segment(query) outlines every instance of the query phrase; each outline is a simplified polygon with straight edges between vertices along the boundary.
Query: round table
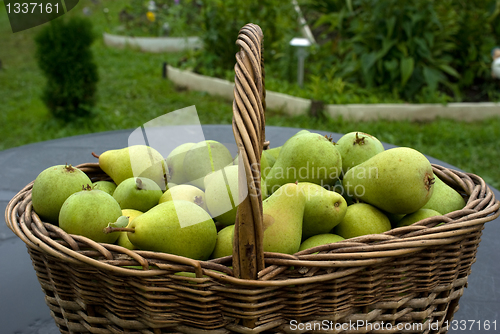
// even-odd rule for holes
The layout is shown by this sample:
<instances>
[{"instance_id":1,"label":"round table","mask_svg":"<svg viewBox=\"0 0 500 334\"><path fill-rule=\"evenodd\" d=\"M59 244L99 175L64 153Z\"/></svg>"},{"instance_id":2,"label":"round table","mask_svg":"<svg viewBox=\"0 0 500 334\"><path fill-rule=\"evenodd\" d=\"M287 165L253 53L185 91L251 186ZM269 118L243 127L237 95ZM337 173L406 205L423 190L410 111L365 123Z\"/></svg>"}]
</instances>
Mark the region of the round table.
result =
<instances>
[{"instance_id":1,"label":"round table","mask_svg":"<svg viewBox=\"0 0 500 334\"><path fill-rule=\"evenodd\" d=\"M24 243L1 221L0 226L0 321L3 334L54 334L59 332L51 317ZM107 150L128 147L128 139L135 129L130 129L77 136L37 143L0 151L0 169L2 173L2 181L0 185L0 208L4 213L7 204L12 197L27 184L36 178L41 171L53 165L66 163L76 165L87 162L97 162L90 152L99 154ZM468 333L477 331L479 320L482 325L487 319L491 324L490 333L495 332L492 322L497 321L500 329L500 263L496 258L500 245L500 218L486 224L478 251L476 263L472 267L472 273L469 277L469 285L460 301L460 308L453 319L458 321L456 329L450 329L449 333ZM231 125L202 125L205 138L225 143L235 143ZM266 139L270 141L272 148L281 145L301 129L268 126L266 130ZM429 156L431 162L453 169L459 169ZM331 135L334 141L340 138L341 134L310 130L319 133ZM500 191L493 189L496 198L500 198ZM395 146L384 143L386 149ZM462 324L466 324L466 330L461 330Z\"/></svg>"}]
</instances>

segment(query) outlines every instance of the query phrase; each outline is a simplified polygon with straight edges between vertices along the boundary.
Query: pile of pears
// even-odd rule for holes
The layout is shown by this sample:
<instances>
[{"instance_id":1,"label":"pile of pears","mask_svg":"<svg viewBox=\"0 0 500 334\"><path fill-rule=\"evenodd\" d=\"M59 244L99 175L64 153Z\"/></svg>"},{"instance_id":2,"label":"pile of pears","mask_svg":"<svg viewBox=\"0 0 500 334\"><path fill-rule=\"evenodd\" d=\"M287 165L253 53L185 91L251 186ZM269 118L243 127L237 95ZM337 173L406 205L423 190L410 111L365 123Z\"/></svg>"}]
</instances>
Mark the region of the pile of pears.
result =
<instances>
[{"instance_id":1,"label":"pile of pears","mask_svg":"<svg viewBox=\"0 0 500 334\"><path fill-rule=\"evenodd\" d=\"M237 207L247 194L247 189L238 189L241 158L236 157L221 143L210 139L197 143L184 143L170 152L166 158L151 146L139 145L103 152L99 157L99 166L110 178L94 182L83 172L72 165L56 165L42 171L35 180L32 191L32 207L42 220L57 225L67 233L81 235L99 243L115 243L126 248L163 252L199 260L231 256ZM462 209L465 205L464 196L434 175L430 162L423 154L411 148L402 147L386 150L376 137L362 132L347 133L336 142L326 136L303 130L287 140L284 145L262 151L261 165L250 168L260 168L260 195L263 201L263 248L265 252L292 254L314 247L364 235L386 232L392 228L410 225L423 219Z\"/></svg>"}]
</instances>

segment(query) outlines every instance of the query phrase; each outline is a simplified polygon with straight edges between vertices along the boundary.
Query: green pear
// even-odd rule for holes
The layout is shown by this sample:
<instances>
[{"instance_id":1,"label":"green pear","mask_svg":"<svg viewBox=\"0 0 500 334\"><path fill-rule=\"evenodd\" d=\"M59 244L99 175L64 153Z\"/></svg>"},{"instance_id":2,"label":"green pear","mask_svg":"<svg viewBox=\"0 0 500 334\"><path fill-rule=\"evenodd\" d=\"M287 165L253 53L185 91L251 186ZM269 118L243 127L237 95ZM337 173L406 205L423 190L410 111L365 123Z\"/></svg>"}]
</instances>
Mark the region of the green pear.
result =
<instances>
[{"instance_id":1,"label":"green pear","mask_svg":"<svg viewBox=\"0 0 500 334\"><path fill-rule=\"evenodd\" d=\"M114 182L106 181L96 181L98 182L94 182L92 186L95 189L101 190L111 195L113 195L114 192L116 188L116 184Z\"/></svg>"},{"instance_id":2,"label":"green pear","mask_svg":"<svg viewBox=\"0 0 500 334\"><path fill-rule=\"evenodd\" d=\"M283 184L297 182L311 182L322 186L329 185L333 185L341 174L342 167L342 163L340 154L333 143L325 137L315 133L308 133L290 138L284 145L274 165L267 175L266 182L268 188L268 192L272 193Z\"/></svg>"},{"instance_id":3,"label":"green pear","mask_svg":"<svg viewBox=\"0 0 500 334\"><path fill-rule=\"evenodd\" d=\"M333 186L332 187L326 186L325 188L329 190L334 191L338 193L343 197L347 204L348 205L354 204L358 201L351 196L349 196L345 190L341 180L337 180Z\"/></svg>"},{"instance_id":4,"label":"green pear","mask_svg":"<svg viewBox=\"0 0 500 334\"><path fill-rule=\"evenodd\" d=\"M361 200L389 213L402 214L412 213L424 206L430 198L434 189L433 185L434 179L432 168L430 163L424 155L413 149L405 147L399 147L384 151L349 170L345 175L343 181L344 189L348 195Z\"/></svg>"},{"instance_id":5,"label":"green pear","mask_svg":"<svg viewBox=\"0 0 500 334\"><path fill-rule=\"evenodd\" d=\"M235 224L231 225L227 226L218 232L217 241L213 252L211 256L213 258L218 258L231 255L233 254L233 241Z\"/></svg>"},{"instance_id":6,"label":"green pear","mask_svg":"<svg viewBox=\"0 0 500 334\"><path fill-rule=\"evenodd\" d=\"M183 166L184 174L188 181L193 185L203 190L204 190L204 177L210 173L221 169L229 165L232 165L233 159L229 150L222 144L216 141L210 140L206 140L193 145L186 153Z\"/></svg>"},{"instance_id":7,"label":"green pear","mask_svg":"<svg viewBox=\"0 0 500 334\"><path fill-rule=\"evenodd\" d=\"M260 187L261 185L260 193L263 201L269 197L269 194L267 190L267 186L264 179L261 176L261 180Z\"/></svg>"},{"instance_id":8,"label":"green pear","mask_svg":"<svg viewBox=\"0 0 500 334\"><path fill-rule=\"evenodd\" d=\"M129 228L133 231L128 232L129 239L138 249L163 252L186 257L198 260L207 260L213 251L217 238L217 231L214 222L208 213L197 205L191 202L179 200L181 201L168 201L160 204L136 218L129 224Z\"/></svg>"},{"instance_id":9,"label":"green pear","mask_svg":"<svg viewBox=\"0 0 500 334\"><path fill-rule=\"evenodd\" d=\"M298 131L296 134L291 137L289 138L291 138L305 134L307 134L312 133L308 130L303 129L303 130Z\"/></svg>"},{"instance_id":10,"label":"green pear","mask_svg":"<svg viewBox=\"0 0 500 334\"><path fill-rule=\"evenodd\" d=\"M435 216L440 216L442 215L438 212L434 210L430 209L419 209L419 210L413 213L405 215L397 224L396 227L408 226L413 224L423 219Z\"/></svg>"},{"instance_id":11,"label":"green pear","mask_svg":"<svg viewBox=\"0 0 500 334\"><path fill-rule=\"evenodd\" d=\"M283 146L277 146L279 147L271 148L270 148L264 151L266 152L272 156L276 160L277 160ZM307 130L301 130L296 133L296 134L289 138L289 139L304 134L308 134L311 132Z\"/></svg>"},{"instance_id":12,"label":"green pear","mask_svg":"<svg viewBox=\"0 0 500 334\"><path fill-rule=\"evenodd\" d=\"M123 215L120 206L112 196L101 190L94 189L77 192L68 197L61 207L59 218L59 225L66 233L80 235L84 236L97 242L108 243L114 243L119 236L119 233L106 233L103 231L109 224L117 221Z\"/></svg>"},{"instance_id":13,"label":"green pear","mask_svg":"<svg viewBox=\"0 0 500 334\"><path fill-rule=\"evenodd\" d=\"M433 193L429 200L422 208L428 209L432 209L436 211L440 212L444 215L453 211L460 210L464 208L466 204L464 198L454 189L449 186L436 176L435 175L434 180L435 180Z\"/></svg>"},{"instance_id":14,"label":"green pear","mask_svg":"<svg viewBox=\"0 0 500 334\"><path fill-rule=\"evenodd\" d=\"M304 241L302 243L299 249L299 251L300 251L318 246L332 243L340 241L345 240L344 238L338 235L333 234L329 233L324 233L326 234L321 234L315 235L310 237Z\"/></svg>"},{"instance_id":15,"label":"green pear","mask_svg":"<svg viewBox=\"0 0 500 334\"><path fill-rule=\"evenodd\" d=\"M344 198L336 192L328 190L316 184L304 182L304 183L299 182L298 186L301 192L303 192L306 198L306 202L303 216L302 235L302 241L314 235L328 233L338 224L343 220L347 209L347 204Z\"/></svg>"},{"instance_id":16,"label":"green pear","mask_svg":"<svg viewBox=\"0 0 500 334\"><path fill-rule=\"evenodd\" d=\"M383 212L371 205L366 203L357 203L349 206L342 222L335 227L333 231L336 234L346 239L364 235L381 233L391 230L391 225L389 219L385 216Z\"/></svg>"},{"instance_id":17,"label":"green pear","mask_svg":"<svg viewBox=\"0 0 500 334\"><path fill-rule=\"evenodd\" d=\"M119 232L119 236L117 240L117 244L125 248L132 250L136 249L136 247L132 244L128 238L127 232ZM129 227L130 223L137 217L144 213L142 212L137 210L131 209L122 209L122 216L128 217L129 221L129 224L126 226Z\"/></svg>"},{"instance_id":18,"label":"green pear","mask_svg":"<svg viewBox=\"0 0 500 334\"><path fill-rule=\"evenodd\" d=\"M200 189L194 186L186 184L182 184L170 188L160 197L159 202L160 203L173 200L184 200L192 202L197 205L204 209L204 210L208 212L208 209L206 205L205 197L205 193Z\"/></svg>"},{"instance_id":19,"label":"green pear","mask_svg":"<svg viewBox=\"0 0 500 334\"><path fill-rule=\"evenodd\" d=\"M350 132L341 137L336 143L336 147L340 153L342 158L342 169L344 174L351 168L365 161L379 153L385 150L381 142L374 136L361 132Z\"/></svg>"},{"instance_id":20,"label":"green pear","mask_svg":"<svg viewBox=\"0 0 500 334\"><path fill-rule=\"evenodd\" d=\"M42 220L53 224L57 224L60 210L62 205L69 196L80 191L85 187L89 187L93 184L88 176L79 169L70 165L55 165L44 170L35 179L32 190L32 205L34 210Z\"/></svg>"},{"instance_id":21,"label":"green pear","mask_svg":"<svg viewBox=\"0 0 500 334\"><path fill-rule=\"evenodd\" d=\"M263 250L266 252L273 252L289 254L293 254L298 251L301 243L302 235L302 222L306 201L306 197L295 183L290 183L282 186L263 202Z\"/></svg>"},{"instance_id":22,"label":"green pear","mask_svg":"<svg viewBox=\"0 0 500 334\"><path fill-rule=\"evenodd\" d=\"M271 154L265 150L262 152L260 166L261 164L261 175L265 180L266 176L274 165L276 161L276 158Z\"/></svg>"},{"instance_id":23,"label":"green pear","mask_svg":"<svg viewBox=\"0 0 500 334\"><path fill-rule=\"evenodd\" d=\"M166 162L168 169L169 178L168 183L183 184L188 181L184 174L183 168L184 160L185 156L189 149L195 145L195 143L185 143L178 146L173 150L171 152L167 157Z\"/></svg>"},{"instance_id":24,"label":"green pear","mask_svg":"<svg viewBox=\"0 0 500 334\"><path fill-rule=\"evenodd\" d=\"M167 169L166 164L162 156L158 151L151 147L143 145L134 145L123 149L111 150L106 151L99 156L99 165L102 170L113 179L116 185L127 179L134 177L146 177L156 182L162 190L166 188L166 181Z\"/></svg>"},{"instance_id":25,"label":"green pear","mask_svg":"<svg viewBox=\"0 0 500 334\"><path fill-rule=\"evenodd\" d=\"M265 150L267 153L275 158L275 160L277 160L280 152L282 148L282 146L279 146L275 148L272 148Z\"/></svg>"},{"instance_id":26,"label":"green pear","mask_svg":"<svg viewBox=\"0 0 500 334\"><path fill-rule=\"evenodd\" d=\"M238 186L238 172L239 166L229 166L205 176L205 198L208 210L217 221L224 226L230 225L235 223L237 208L239 203Z\"/></svg>"},{"instance_id":27,"label":"green pear","mask_svg":"<svg viewBox=\"0 0 500 334\"><path fill-rule=\"evenodd\" d=\"M158 204L159 200L163 193L159 186L153 180L143 177L132 177L121 182L117 187L113 195L115 199L119 204L122 209L134 209L142 212L146 212L154 206Z\"/></svg>"},{"instance_id":28,"label":"green pear","mask_svg":"<svg viewBox=\"0 0 500 334\"><path fill-rule=\"evenodd\" d=\"M406 214L395 214L387 212L383 212L389 219L393 228L396 227L399 222Z\"/></svg>"}]
</instances>

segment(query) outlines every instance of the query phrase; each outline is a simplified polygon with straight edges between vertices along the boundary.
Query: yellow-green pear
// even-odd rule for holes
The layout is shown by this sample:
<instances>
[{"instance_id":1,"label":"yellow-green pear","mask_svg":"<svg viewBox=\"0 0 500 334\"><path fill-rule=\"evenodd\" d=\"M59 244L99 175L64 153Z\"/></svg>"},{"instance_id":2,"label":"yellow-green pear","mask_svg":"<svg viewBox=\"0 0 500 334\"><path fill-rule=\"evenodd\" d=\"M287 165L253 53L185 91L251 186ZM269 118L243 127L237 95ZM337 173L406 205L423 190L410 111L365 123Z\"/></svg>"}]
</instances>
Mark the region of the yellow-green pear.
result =
<instances>
[{"instance_id":1,"label":"yellow-green pear","mask_svg":"<svg viewBox=\"0 0 500 334\"><path fill-rule=\"evenodd\" d=\"M92 184L92 188L101 190L111 195L113 195L114 192L116 188L116 184L114 182L106 181L97 181Z\"/></svg>"},{"instance_id":2,"label":"yellow-green pear","mask_svg":"<svg viewBox=\"0 0 500 334\"><path fill-rule=\"evenodd\" d=\"M224 228L218 232L217 241L213 252L211 256L213 258L218 258L226 256L232 255L233 251L233 243L234 231L235 225L229 225Z\"/></svg>"},{"instance_id":3,"label":"yellow-green pear","mask_svg":"<svg viewBox=\"0 0 500 334\"><path fill-rule=\"evenodd\" d=\"M166 178L167 170L165 161L161 154L153 148L145 145L134 145L123 149L111 150L106 151L99 156L99 165L102 170L113 179L117 186L123 181L132 177L145 177L151 179L157 183L163 191L166 187Z\"/></svg>"},{"instance_id":4,"label":"yellow-green pear","mask_svg":"<svg viewBox=\"0 0 500 334\"><path fill-rule=\"evenodd\" d=\"M143 212L147 211L157 204L163 193L159 186L152 180L144 177L132 177L121 182L117 187L113 194L113 196L122 209L134 209Z\"/></svg>"},{"instance_id":5,"label":"yellow-green pear","mask_svg":"<svg viewBox=\"0 0 500 334\"><path fill-rule=\"evenodd\" d=\"M277 160L278 157L281 150L282 146L277 146L279 147L271 148L266 150L268 154L270 154L272 156Z\"/></svg>"},{"instance_id":6,"label":"yellow-green pear","mask_svg":"<svg viewBox=\"0 0 500 334\"><path fill-rule=\"evenodd\" d=\"M278 157L283 146L277 146L279 147L271 148L265 150L268 154L272 155L275 159L275 160L279 158ZM289 139L303 134L307 134L311 132L307 130L301 130L299 131L291 137Z\"/></svg>"},{"instance_id":7,"label":"yellow-green pear","mask_svg":"<svg viewBox=\"0 0 500 334\"><path fill-rule=\"evenodd\" d=\"M37 176L34 182L32 190L32 205L34 210L42 220L53 224L57 224L60 211L63 204L69 196L86 188L91 186L92 182L88 176L81 170L70 165L55 165L44 170Z\"/></svg>"},{"instance_id":8,"label":"yellow-green pear","mask_svg":"<svg viewBox=\"0 0 500 334\"><path fill-rule=\"evenodd\" d=\"M318 246L332 243L340 241L345 240L344 238L338 235L333 234L329 233L324 233L326 234L321 234L315 235L310 237L304 241L302 243L299 249L299 251L300 251Z\"/></svg>"},{"instance_id":9,"label":"yellow-green pear","mask_svg":"<svg viewBox=\"0 0 500 334\"><path fill-rule=\"evenodd\" d=\"M444 215L453 211L460 210L464 208L466 203L463 197L454 189L435 176L434 179L435 181L433 194L429 200L422 208L428 209L432 209L441 213Z\"/></svg>"},{"instance_id":10,"label":"yellow-green pear","mask_svg":"<svg viewBox=\"0 0 500 334\"><path fill-rule=\"evenodd\" d=\"M306 198L306 202L303 217L302 236L302 240L305 240L314 235L328 233L337 225L342 221L346 213L347 208L347 204L344 198L336 192L328 190L316 184L305 182L299 182L298 186L301 192L303 192Z\"/></svg>"},{"instance_id":11,"label":"yellow-green pear","mask_svg":"<svg viewBox=\"0 0 500 334\"><path fill-rule=\"evenodd\" d=\"M163 252L186 257L198 260L207 260L212 253L214 249L217 238L217 230L214 222L208 213L197 205L191 202L179 200L181 201L169 201L159 204L143 214L134 219L129 225L128 239L139 249Z\"/></svg>"},{"instance_id":12,"label":"yellow-green pear","mask_svg":"<svg viewBox=\"0 0 500 334\"><path fill-rule=\"evenodd\" d=\"M136 247L132 244L128 238L127 232L119 232L120 234L117 241L117 244L125 248L132 250L136 249ZM137 217L144 213L142 212L137 210L131 209L122 209L122 216L128 217L129 221L129 224L126 226L129 227L130 223Z\"/></svg>"},{"instance_id":13,"label":"yellow-green pear","mask_svg":"<svg viewBox=\"0 0 500 334\"><path fill-rule=\"evenodd\" d=\"M351 132L344 135L337 141L336 146L342 157L342 169L344 174L351 168L365 161L379 153L385 150L381 142L375 137L369 134L361 132Z\"/></svg>"},{"instance_id":14,"label":"yellow-green pear","mask_svg":"<svg viewBox=\"0 0 500 334\"><path fill-rule=\"evenodd\" d=\"M277 159L266 150L262 151L262 152L260 164L261 168L261 176L265 179L267 175L275 163Z\"/></svg>"},{"instance_id":15,"label":"yellow-green pear","mask_svg":"<svg viewBox=\"0 0 500 334\"><path fill-rule=\"evenodd\" d=\"M166 162L168 169L169 178L168 183L183 184L188 181L184 174L183 167L185 155L190 148L196 144L194 143L185 143L178 146L173 150L171 152L166 158Z\"/></svg>"},{"instance_id":16,"label":"yellow-green pear","mask_svg":"<svg viewBox=\"0 0 500 334\"><path fill-rule=\"evenodd\" d=\"M272 193L283 184L297 182L311 182L322 186L334 184L341 174L342 167L342 163L340 154L336 148L334 143L322 135L314 133L308 133L292 137L284 144L278 157L275 163L265 178L269 194Z\"/></svg>"},{"instance_id":17,"label":"yellow-green pear","mask_svg":"<svg viewBox=\"0 0 500 334\"><path fill-rule=\"evenodd\" d=\"M264 179L261 176L261 180L260 187L261 185L260 194L263 200L264 200L268 198L269 194L267 190L267 186Z\"/></svg>"},{"instance_id":18,"label":"yellow-green pear","mask_svg":"<svg viewBox=\"0 0 500 334\"><path fill-rule=\"evenodd\" d=\"M306 199L304 194L295 183L290 183L282 186L263 202L263 226L264 230L263 241L263 250L266 252L273 252L289 254L293 254L298 251L301 243L302 235L302 223Z\"/></svg>"},{"instance_id":19,"label":"yellow-green pear","mask_svg":"<svg viewBox=\"0 0 500 334\"><path fill-rule=\"evenodd\" d=\"M208 211L206 204L205 197L205 193L200 189L192 185L185 184L181 184L170 188L160 197L159 202L160 203L173 200L184 200L192 202L202 208L206 211Z\"/></svg>"},{"instance_id":20,"label":"yellow-green pear","mask_svg":"<svg viewBox=\"0 0 500 334\"><path fill-rule=\"evenodd\" d=\"M430 198L434 189L434 177L431 164L425 156L412 148L404 147L398 147L381 152L371 158L349 170L343 178L344 189L348 195L373 205L384 211L396 214L405 214L415 212L426 204Z\"/></svg>"},{"instance_id":21,"label":"yellow-green pear","mask_svg":"<svg viewBox=\"0 0 500 334\"><path fill-rule=\"evenodd\" d=\"M232 166L228 166L222 169L207 175L205 179L205 198L208 210L217 221L224 226L230 225L235 223L237 208L239 204L238 183L238 175L239 165L234 165Z\"/></svg>"},{"instance_id":22,"label":"yellow-green pear","mask_svg":"<svg viewBox=\"0 0 500 334\"><path fill-rule=\"evenodd\" d=\"M105 233L104 230L110 223L114 223L123 215L120 206L112 196L105 192L95 189L77 192L68 197L61 207L59 218L59 225L66 233L80 235L84 236L97 242L110 243L114 243L119 236L119 233Z\"/></svg>"},{"instance_id":23,"label":"yellow-green pear","mask_svg":"<svg viewBox=\"0 0 500 334\"><path fill-rule=\"evenodd\" d=\"M232 165L233 159L229 150L222 144L216 141L210 140L206 140L193 145L185 154L183 166L184 175L191 184L203 190L204 190L204 177L210 173L221 169L228 165Z\"/></svg>"},{"instance_id":24,"label":"yellow-green pear","mask_svg":"<svg viewBox=\"0 0 500 334\"><path fill-rule=\"evenodd\" d=\"M391 230L391 225L389 220L378 208L366 203L357 203L349 206L342 222L334 228L333 233L337 234L346 239L364 235L381 233Z\"/></svg>"},{"instance_id":25,"label":"yellow-green pear","mask_svg":"<svg viewBox=\"0 0 500 334\"><path fill-rule=\"evenodd\" d=\"M408 226L413 224L423 219L435 216L440 216L442 215L438 212L434 210L430 209L419 209L419 210L411 214L406 215L397 223L396 227Z\"/></svg>"}]
</instances>

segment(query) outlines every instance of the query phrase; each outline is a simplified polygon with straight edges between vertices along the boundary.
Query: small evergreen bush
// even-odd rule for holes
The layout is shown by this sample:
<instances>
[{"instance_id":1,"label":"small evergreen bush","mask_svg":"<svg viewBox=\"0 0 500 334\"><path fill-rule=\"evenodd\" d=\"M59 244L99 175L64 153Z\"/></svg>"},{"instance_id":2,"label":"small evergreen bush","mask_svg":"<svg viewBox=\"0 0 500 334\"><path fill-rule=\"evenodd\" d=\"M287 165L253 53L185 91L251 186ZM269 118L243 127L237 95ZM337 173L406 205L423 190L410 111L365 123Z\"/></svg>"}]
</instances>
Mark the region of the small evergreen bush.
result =
<instances>
[{"instance_id":1,"label":"small evergreen bush","mask_svg":"<svg viewBox=\"0 0 500 334\"><path fill-rule=\"evenodd\" d=\"M88 116L95 101L96 85L98 81L98 74L96 65L90 48L95 38L90 20L84 18L74 17L67 20L61 18L54 20L37 34L35 38L36 48L36 57L38 65L46 77L46 86L44 87L42 99L50 111L55 117L68 122L76 118Z\"/></svg>"}]
</instances>

